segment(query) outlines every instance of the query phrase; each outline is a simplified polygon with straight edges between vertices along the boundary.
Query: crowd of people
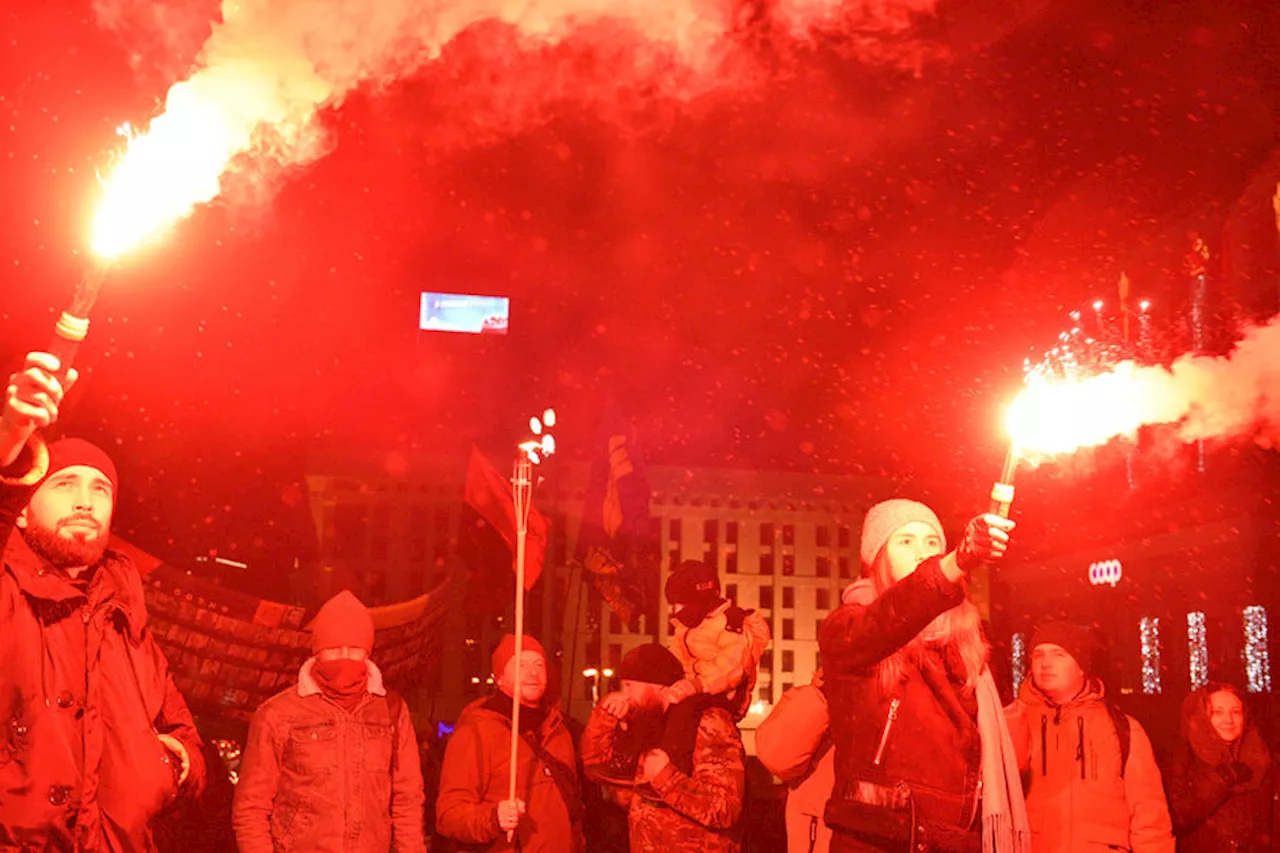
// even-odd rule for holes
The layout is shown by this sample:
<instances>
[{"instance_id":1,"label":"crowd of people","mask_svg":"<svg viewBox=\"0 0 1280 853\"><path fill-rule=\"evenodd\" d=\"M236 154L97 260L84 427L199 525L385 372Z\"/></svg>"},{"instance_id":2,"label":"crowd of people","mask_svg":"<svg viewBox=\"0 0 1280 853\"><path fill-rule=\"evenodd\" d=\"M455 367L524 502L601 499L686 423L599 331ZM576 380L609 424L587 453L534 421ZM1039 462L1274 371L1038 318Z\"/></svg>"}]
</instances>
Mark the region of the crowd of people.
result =
<instances>
[{"instance_id":1,"label":"crowd of people","mask_svg":"<svg viewBox=\"0 0 1280 853\"><path fill-rule=\"evenodd\" d=\"M1094 667L1093 636L1081 627L1059 622L1040 625L1031 641L1031 673L1013 702L1001 702L979 613L965 591L970 572L1004 557L1015 524L994 514L973 517L953 550L934 511L915 501L893 498L867 511L859 544L863 573L819 628L822 668L811 683L788 690L756 732L757 758L788 786L787 852L1044 853L1127 850L1143 853L1272 850L1276 787L1272 757L1237 688L1215 682L1188 696L1183 711L1182 744L1162 771L1142 725L1114 705ZM590 835L600 798L626 812L625 846L638 853L739 853L744 843L747 760L739 727L752 699L760 657L771 642L767 621L723 595L715 568L691 560L674 568L665 589L674 627L669 644L650 643L631 650L616 669L619 689L600 698L583 729L563 714L553 687L547 654L535 638L506 636L491 655L495 689L462 711L435 778L424 780L411 708L385 684L374 660L374 626L367 607L346 590L323 605L312 625L312 653L291 686L262 704L253 716L229 812L236 847L244 853L413 853L430 849L571 853L612 848ZM197 798L210 775L206 747L148 628L139 574L128 558L107 546L121 480L107 453L81 439L43 440L75 375L47 354L33 353L9 380L0 421L0 650L0 853L156 850L155 818L178 801Z\"/></svg>"}]
</instances>

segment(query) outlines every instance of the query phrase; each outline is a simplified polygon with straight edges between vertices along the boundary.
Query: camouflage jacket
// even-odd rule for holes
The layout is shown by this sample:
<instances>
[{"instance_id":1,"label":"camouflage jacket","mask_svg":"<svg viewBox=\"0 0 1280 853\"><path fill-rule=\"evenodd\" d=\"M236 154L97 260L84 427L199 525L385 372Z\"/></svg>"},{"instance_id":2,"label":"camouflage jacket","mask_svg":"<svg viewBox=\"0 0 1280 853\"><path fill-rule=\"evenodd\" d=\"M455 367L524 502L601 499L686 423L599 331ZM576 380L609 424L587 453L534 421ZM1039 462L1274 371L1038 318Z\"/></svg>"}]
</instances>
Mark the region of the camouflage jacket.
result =
<instances>
[{"instance_id":1,"label":"camouflage jacket","mask_svg":"<svg viewBox=\"0 0 1280 853\"><path fill-rule=\"evenodd\" d=\"M632 853L741 853L740 819L745 790L745 758L740 734L730 714L722 708L712 708L704 712L698 729L694 751L692 775L687 775L668 764L651 782L661 800L654 800L629 792L629 817ZM594 778L593 769L609 766L615 758L613 753L619 729L618 721L598 707L593 711L582 739L582 756L588 777Z\"/></svg>"}]
</instances>

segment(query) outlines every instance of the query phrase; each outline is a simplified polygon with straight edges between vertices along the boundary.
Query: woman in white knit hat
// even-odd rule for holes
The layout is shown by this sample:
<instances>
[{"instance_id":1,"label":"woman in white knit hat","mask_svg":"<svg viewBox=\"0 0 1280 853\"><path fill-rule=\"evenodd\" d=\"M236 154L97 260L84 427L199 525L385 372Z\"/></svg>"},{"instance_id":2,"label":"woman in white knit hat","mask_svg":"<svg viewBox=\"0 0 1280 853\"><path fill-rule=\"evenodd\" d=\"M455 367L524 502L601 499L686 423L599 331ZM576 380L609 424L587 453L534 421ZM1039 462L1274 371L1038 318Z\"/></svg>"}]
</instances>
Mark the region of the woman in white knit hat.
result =
<instances>
[{"instance_id":1,"label":"woman in white knit hat","mask_svg":"<svg viewBox=\"0 0 1280 853\"><path fill-rule=\"evenodd\" d=\"M1014 523L995 515L977 516L968 523L960 547L947 553L945 534L935 512L920 502L896 498L870 508L864 522L860 549L865 577L845 590L842 605L824 620L819 636L835 754L835 785L825 813L833 832L832 853L855 851L942 851L946 853L1022 853L1029 849L1029 830L1013 746L987 662L988 650L977 609L965 596L965 578L971 569L1003 557Z\"/></svg>"}]
</instances>

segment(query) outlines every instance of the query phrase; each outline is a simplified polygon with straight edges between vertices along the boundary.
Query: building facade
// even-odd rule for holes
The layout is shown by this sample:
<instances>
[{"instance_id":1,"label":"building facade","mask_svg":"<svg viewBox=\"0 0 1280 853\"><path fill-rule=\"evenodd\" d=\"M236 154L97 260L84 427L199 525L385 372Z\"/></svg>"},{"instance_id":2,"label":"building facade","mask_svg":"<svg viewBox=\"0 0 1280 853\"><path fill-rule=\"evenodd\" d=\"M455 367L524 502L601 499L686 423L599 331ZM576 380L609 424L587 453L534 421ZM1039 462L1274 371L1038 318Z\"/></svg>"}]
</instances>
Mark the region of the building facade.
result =
<instances>
[{"instance_id":1,"label":"building facade","mask_svg":"<svg viewBox=\"0 0 1280 853\"><path fill-rule=\"evenodd\" d=\"M716 564L725 594L744 608L757 610L769 621L774 641L762 660L755 701L743 728L749 733L788 687L808 682L820 665L816 627L839 603L841 590L859 575L858 537L865 508L893 493L893 483L878 479L731 470L650 467L651 510L662 555L660 576L653 578L657 625L644 616L625 626L589 589L589 581L573 560L586 489L588 466L571 464L548 470L534 503L552 521L543 577L526 598L526 630L545 644L561 677L562 698L571 714L585 720L594 694L611 688L608 675L634 646L670 636L668 609L661 591L672 566L691 558ZM511 625L514 582L497 573L478 605L467 539L474 520L464 503L465 453L400 465L393 473L315 473L307 478L321 549L317 599L347 587L373 605L411 598L450 580L456 605L450 610L441 675L422 698L434 719L451 721L464 704L489 689L489 652ZM500 550L493 559L509 559Z\"/></svg>"}]
</instances>

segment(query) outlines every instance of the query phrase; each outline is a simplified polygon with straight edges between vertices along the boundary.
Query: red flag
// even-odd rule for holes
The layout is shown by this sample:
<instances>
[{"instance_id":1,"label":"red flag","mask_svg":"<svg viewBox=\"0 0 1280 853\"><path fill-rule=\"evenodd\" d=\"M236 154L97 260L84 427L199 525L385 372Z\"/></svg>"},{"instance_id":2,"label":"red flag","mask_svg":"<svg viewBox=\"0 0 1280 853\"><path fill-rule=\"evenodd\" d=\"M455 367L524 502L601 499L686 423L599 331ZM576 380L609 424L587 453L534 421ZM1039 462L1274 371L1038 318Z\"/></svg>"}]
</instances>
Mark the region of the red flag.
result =
<instances>
[{"instance_id":1,"label":"red flag","mask_svg":"<svg viewBox=\"0 0 1280 853\"><path fill-rule=\"evenodd\" d=\"M516 531L516 515L510 479L503 477L474 445L471 452L465 489L465 501L483 517L502 537L515 553ZM535 507L530 507L526 543L525 590L531 589L540 576L545 560L548 538L548 521Z\"/></svg>"}]
</instances>

